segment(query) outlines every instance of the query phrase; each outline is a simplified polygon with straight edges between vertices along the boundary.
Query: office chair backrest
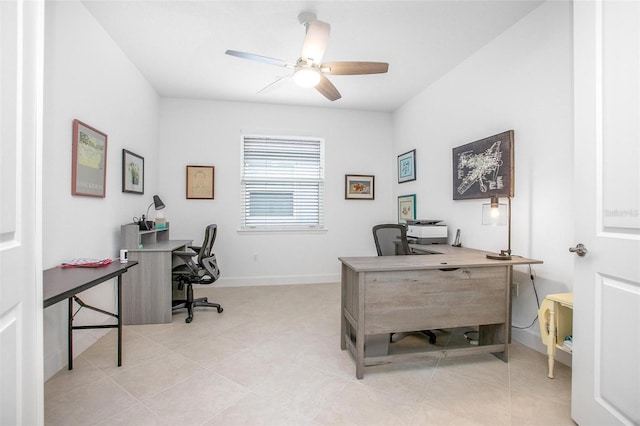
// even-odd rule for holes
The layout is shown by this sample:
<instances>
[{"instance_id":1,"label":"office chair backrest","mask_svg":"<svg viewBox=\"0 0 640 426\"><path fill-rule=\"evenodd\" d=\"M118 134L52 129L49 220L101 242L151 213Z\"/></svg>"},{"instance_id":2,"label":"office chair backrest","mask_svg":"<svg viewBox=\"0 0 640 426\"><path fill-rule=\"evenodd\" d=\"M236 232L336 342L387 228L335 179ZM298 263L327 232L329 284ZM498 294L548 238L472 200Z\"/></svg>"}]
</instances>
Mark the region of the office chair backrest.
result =
<instances>
[{"instance_id":1,"label":"office chair backrest","mask_svg":"<svg viewBox=\"0 0 640 426\"><path fill-rule=\"evenodd\" d=\"M205 232L204 240L198 254L198 263L214 281L218 279L220 273L215 255L213 252L212 248L216 238L217 232L217 224L211 224L206 227Z\"/></svg>"},{"instance_id":2,"label":"office chair backrest","mask_svg":"<svg viewBox=\"0 0 640 426\"><path fill-rule=\"evenodd\" d=\"M378 256L406 255L410 254L410 250L406 234L406 226L401 224L381 224L373 227L373 234Z\"/></svg>"},{"instance_id":3,"label":"office chair backrest","mask_svg":"<svg viewBox=\"0 0 640 426\"><path fill-rule=\"evenodd\" d=\"M198 262L201 263L202 259L210 256L212 252L212 248L216 238L217 234L217 224L210 224L205 228L205 232L204 239L199 252L198 257Z\"/></svg>"}]
</instances>

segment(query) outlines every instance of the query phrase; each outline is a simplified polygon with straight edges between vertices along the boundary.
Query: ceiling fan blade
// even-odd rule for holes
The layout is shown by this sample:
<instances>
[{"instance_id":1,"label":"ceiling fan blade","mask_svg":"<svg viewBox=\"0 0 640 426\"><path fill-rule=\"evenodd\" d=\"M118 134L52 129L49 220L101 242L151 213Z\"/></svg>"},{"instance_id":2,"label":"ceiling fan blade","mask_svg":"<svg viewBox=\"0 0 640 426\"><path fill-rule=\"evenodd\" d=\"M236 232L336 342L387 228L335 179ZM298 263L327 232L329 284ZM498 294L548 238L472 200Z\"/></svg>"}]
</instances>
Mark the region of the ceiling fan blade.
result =
<instances>
[{"instance_id":1,"label":"ceiling fan blade","mask_svg":"<svg viewBox=\"0 0 640 426\"><path fill-rule=\"evenodd\" d=\"M232 56L264 63L278 66L291 68L295 68L295 64L292 64L281 60L249 53L232 50L227 50L225 53Z\"/></svg>"},{"instance_id":2,"label":"ceiling fan blade","mask_svg":"<svg viewBox=\"0 0 640 426\"><path fill-rule=\"evenodd\" d=\"M341 95L333 84L323 75L322 75L319 83L315 87L316 90L324 96L331 101L334 101L341 98Z\"/></svg>"},{"instance_id":3,"label":"ceiling fan blade","mask_svg":"<svg viewBox=\"0 0 640 426\"><path fill-rule=\"evenodd\" d=\"M291 75L286 75L280 77L257 92L257 94L264 93L269 91L273 88L277 86L282 82L287 79L291 77Z\"/></svg>"},{"instance_id":4,"label":"ceiling fan blade","mask_svg":"<svg viewBox=\"0 0 640 426\"><path fill-rule=\"evenodd\" d=\"M323 73L333 75L359 75L368 74L387 73L389 64L381 62L328 62L322 64L320 67Z\"/></svg>"},{"instance_id":5,"label":"ceiling fan blade","mask_svg":"<svg viewBox=\"0 0 640 426\"><path fill-rule=\"evenodd\" d=\"M306 34L302 49L301 58L304 60L309 60L316 64L319 64L326 50L330 31L330 24L318 20L314 20L307 24L306 25Z\"/></svg>"}]
</instances>

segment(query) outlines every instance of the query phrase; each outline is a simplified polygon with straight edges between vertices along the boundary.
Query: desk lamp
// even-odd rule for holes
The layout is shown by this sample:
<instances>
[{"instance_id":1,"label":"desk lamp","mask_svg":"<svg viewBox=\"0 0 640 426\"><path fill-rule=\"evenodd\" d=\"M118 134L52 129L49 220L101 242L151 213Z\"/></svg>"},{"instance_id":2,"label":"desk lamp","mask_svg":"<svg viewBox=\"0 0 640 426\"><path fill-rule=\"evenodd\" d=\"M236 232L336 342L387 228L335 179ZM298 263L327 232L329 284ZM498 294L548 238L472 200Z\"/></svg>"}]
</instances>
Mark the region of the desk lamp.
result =
<instances>
[{"instance_id":1,"label":"desk lamp","mask_svg":"<svg viewBox=\"0 0 640 426\"><path fill-rule=\"evenodd\" d=\"M145 229L149 230L150 228L146 221L147 220L150 208L155 205L155 210L160 210L165 208L165 205L158 195L154 195L153 197L153 201L148 207L145 215L142 216L142 220L141 221L144 226Z\"/></svg>"},{"instance_id":2,"label":"desk lamp","mask_svg":"<svg viewBox=\"0 0 640 426\"><path fill-rule=\"evenodd\" d=\"M483 204L482 217L482 224L495 226L504 225L508 225L508 246L506 250L501 250L499 254L488 254L485 256L489 259L500 260L511 260L511 198L507 196L508 204L500 204L498 196L493 196L491 196L489 204Z\"/></svg>"}]
</instances>

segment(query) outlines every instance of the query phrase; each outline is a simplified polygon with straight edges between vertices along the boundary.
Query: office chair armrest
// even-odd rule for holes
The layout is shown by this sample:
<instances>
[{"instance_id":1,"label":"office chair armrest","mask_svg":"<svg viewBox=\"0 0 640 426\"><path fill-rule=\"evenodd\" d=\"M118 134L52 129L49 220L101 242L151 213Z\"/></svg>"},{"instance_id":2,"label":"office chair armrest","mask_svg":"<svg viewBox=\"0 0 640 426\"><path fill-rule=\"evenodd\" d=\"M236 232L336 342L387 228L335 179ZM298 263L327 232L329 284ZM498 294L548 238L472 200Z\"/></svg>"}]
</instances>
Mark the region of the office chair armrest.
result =
<instances>
[{"instance_id":1,"label":"office chair armrest","mask_svg":"<svg viewBox=\"0 0 640 426\"><path fill-rule=\"evenodd\" d=\"M198 268L197 263L194 258L199 254L191 251L173 251L172 253L177 256L180 260L181 264L174 266L172 270L173 275L198 275Z\"/></svg>"},{"instance_id":2,"label":"office chair armrest","mask_svg":"<svg viewBox=\"0 0 640 426\"><path fill-rule=\"evenodd\" d=\"M199 253L202 247L200 246L190 246L192 245L186 247L196 252L197 253Z\"/></svg>"},{"instance_id":3,"label":"office chair armrest","mask_svg":"<svg viewBox=\"0 0 640 426\"><path fill-rule=\"evenodd\" d=\"M197 256L199 252L195 252L190 250L174 250L172 253L179 255L188 256L186 255L193 256Z\"/></svg>"},{"instance_id":4,"label":"office chair armrest","mask_svg":"<svg viewBox=\"0 0 640 426\"><path fill-rule=\"evenodd\" d=\"M198 255L198 253L197 252L189 251L173 251L172 253L177 256L184 260L189 260Z\"/></svg>"}]
</instances>

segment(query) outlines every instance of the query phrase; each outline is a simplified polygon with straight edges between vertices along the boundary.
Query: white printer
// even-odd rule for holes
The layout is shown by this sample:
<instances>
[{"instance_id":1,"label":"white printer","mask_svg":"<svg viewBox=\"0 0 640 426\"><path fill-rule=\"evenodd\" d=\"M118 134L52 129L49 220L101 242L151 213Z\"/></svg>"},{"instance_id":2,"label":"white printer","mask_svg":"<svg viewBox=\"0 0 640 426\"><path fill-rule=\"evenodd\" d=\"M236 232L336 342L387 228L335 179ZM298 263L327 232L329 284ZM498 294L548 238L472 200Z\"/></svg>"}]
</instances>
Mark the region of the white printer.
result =
<instances>
[{"instance_id":1,"label":"white printer","mask_svg":"<svg viewBox=\"0 0 640 426\"><path fill-rule=\"evenodd\" d=\"M426 245L429 244L447 244L448 230L447 225L440 220L407 220L407 236L409 243L414 243Z\"/></svg>"}]
</instances>

